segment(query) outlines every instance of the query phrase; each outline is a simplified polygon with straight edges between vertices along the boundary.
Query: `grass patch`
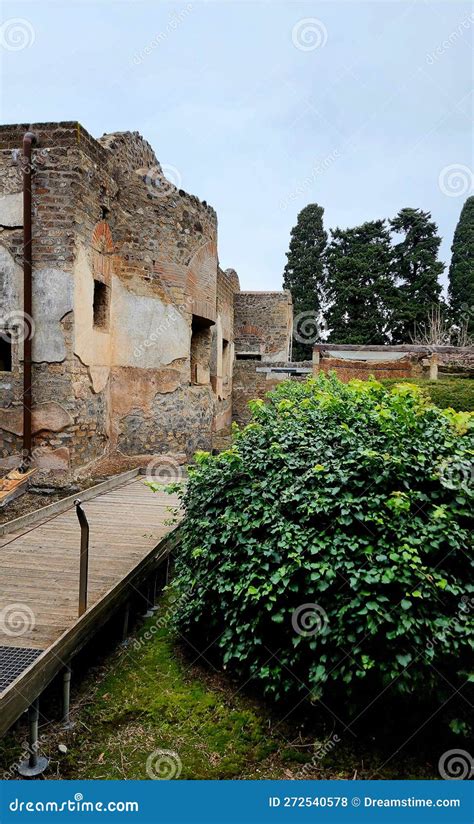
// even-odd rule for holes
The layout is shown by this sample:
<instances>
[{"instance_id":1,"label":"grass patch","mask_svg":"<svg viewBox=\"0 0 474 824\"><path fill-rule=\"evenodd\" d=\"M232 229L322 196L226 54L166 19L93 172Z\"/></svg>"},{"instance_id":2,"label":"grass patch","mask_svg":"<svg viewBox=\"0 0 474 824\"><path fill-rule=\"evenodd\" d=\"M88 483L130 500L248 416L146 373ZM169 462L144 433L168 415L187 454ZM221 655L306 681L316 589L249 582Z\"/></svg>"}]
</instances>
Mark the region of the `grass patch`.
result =
<instances>
[{"instance_id":1,"label":"grass patch","mask_svg":"<svg viewBox=\"0 0 474 824\"><path fill-rule=\"evenodd\" d=\"M278 715L225 676L195 662L177 645L168 628L160 628L148 642L138 643L144 632L160 625L156 617L145 621L138 635L132 637L84 678L73 702L74 729L66 734L57 722L41 727L42 750L50 759L49 777L61 779L148 779L147 762L149 755L158 749L176 753L182 766L180 779L266 779L437 778L436 759L421 754L417 739L411 751L402 750L393 757L399 742L388 738L383 728L377 736L369 734L362 737L341 728L323 708L313 708L310 723L307 716L287 716L284 707ZM3 778L14 778L14 765L24 748L27 728L23 727L0 742L0 765ZM59 742L67 743L67 755L59 755Z\"/></svg>"},{"instance_id":2,"label":"grass patch","mask_svg":"<svg viewBox=\"0 0 474 824\"><path fill-rule=\"evenodd\" d=\"M411 383L422 387L433 403L440 408L446 408L450 407L458 411L474 411L474 380L467 378L441 378L437 380L415 379L391 379L384 379L380 382L388 387L398 383Z\"/></svg>"}]
</instances>

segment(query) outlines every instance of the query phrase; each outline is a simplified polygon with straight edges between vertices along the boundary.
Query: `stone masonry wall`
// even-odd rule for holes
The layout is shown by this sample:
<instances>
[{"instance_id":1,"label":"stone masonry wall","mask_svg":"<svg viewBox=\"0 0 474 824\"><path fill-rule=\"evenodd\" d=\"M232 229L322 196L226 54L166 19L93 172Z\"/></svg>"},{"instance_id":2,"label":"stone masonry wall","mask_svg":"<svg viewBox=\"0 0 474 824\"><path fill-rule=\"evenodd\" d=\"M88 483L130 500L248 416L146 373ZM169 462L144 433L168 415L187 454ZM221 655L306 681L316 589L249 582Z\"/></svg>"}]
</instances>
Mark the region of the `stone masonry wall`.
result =
<instances>
[{"instance_id":1,"label":"stone masonry wall","mask_svg":"<svg viewBox=\"0 0 474 824\"><path fill-rule=\"evenodd\" d=\"M329 344L317 344L314 348L313 357L314 373L334 371L341 380L346 381L356 378L366 379L372 375L377 379L392 378L436 378L448 374L457 374L469 377L474 373L474 352L473 347L463 349L451 346L419 346L413 345L391 346L357 346Z\"/></svg>"},{"instance_id":2,"label":"stone masonry wall","mask_svg":"<svg viewBox=\"0 0 474 824\"><path fill-rule=\"evenodd\" d=\"M292 323L293 319L291 295L287 290L280 292L241 292L236 294L234 302L235 320L235 346L237 358L240 354L251 354L260 356L262 360L280 362L289 361L291 356Z\"/></svg>"},{"instance_id":3,"label":"stone masonry wall","mask_svg":"<svg viewBox=\"0 0 474 824\"><path fill-rule=\"evenodd\" d=\"M193 315L211 326L217 319L217 225L215 212L205 203L167 182L150 146L136 133L107 135L97 142L77 122L13 126L0 128L0 330L3 334L22 308L22 202L21 149L23 133L29 128L39 136L33 155L33 299L35 327L33 349L34 454L39 468L58 481L82 470L97 471L106 458L115 471L137 463L147 463L150 455L171 454L180 462L191 456L195 448L211 448L216 398L211 385L191 385L190 342ZM21 448L22 336L12 344L13 371L0 373L0 458L4 466L17 464Z\"/></svg>"},{"instance_id":4,"label":"stone masonry wall","mask_svg":"<svg viewBox=\"0 0 474 824\"><path fill-rule=\"evenodd\" d=\"M232 419L232 390L234 359L234 298L239 290L239 281L236 272L230 269L225 271L219 268L217 282L217 321L213 329L211 373L211 380L215 395L216 406L215 411L213 445L219 449L229 438Z\"/></svg>"},{"instance_id":5,"label":"stone masonry wall","mask_svg":"<svg viewBox=\"0 0 474 824\"><path fill-rule=\"evenodd\" d=\"M249 400L264 399L267 393L273 389L283 380L305 380L312 372L312 362L278 363L271 361L237 360L234 365L233 384L233 420L241 426L246 425L250 420L251 416L248 404ZM280 367L291 371L275 371ZM290 374L293 368L296 374Z\"/></svg>"}]
</instances>

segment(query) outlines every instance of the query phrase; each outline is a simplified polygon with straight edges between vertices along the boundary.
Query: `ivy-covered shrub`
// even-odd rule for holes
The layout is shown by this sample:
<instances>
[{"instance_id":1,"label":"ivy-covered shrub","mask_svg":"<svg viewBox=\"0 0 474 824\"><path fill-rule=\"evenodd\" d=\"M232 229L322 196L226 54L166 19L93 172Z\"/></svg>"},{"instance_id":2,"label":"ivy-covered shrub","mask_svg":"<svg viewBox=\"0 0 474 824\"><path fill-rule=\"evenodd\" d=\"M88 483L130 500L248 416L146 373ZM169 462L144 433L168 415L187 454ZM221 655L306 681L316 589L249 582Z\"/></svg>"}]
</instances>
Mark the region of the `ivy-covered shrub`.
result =
<instances>
[{"instance_id":1,"label":"ivy-covered shrub","mask_svg":"<svg viewBox=\"0 0 474 824\"><path fill-rule=\"evenodd\" d=\"M390 695L414 693L421 697L449 695L470 677L469 666L473 645L474 589L469 545L473 476L473 416L431 406L418 388L404 383L387 389L375 381L343 383L322 375L305 383L283 382L267 401L252 401L253 420L241 431L235 431L233 447L217 456L200 453L182 495L186 515L176 556L176 626L183 636L246 683L251 678L253 685L277 701L296 693L316 699L341 693L348 700L366 702L390 684Z\"/></svg>"}]
</instances>

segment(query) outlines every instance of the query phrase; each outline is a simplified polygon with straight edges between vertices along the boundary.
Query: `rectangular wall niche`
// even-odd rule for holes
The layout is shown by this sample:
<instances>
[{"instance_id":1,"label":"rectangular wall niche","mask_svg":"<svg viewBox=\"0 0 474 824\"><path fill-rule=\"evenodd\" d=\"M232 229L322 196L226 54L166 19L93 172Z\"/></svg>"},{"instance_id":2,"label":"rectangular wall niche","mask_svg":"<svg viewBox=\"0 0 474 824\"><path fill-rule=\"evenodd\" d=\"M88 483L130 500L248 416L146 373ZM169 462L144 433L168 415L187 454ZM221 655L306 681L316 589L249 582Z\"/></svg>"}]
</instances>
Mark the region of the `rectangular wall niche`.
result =
<instances>
[{"instance_id":1,"label":"rectangular wall niche","mask_svg":"<svg viewBox=\"0 0 474 824\"><path fill-rule=\"evenodd\" d=\"M211 331L212 322L207 319L193 315L192 320L192 330L190 352L191 378L191 383L199 385L208 385L210 382L211 339L212 338Z\"/></svg>"},{"instance_id":2,"label":"rectangular wall niche","mask_svg":"<svg viewBox=\"0 0 474 824\"><path fill-rule=\"evenodd\" d=\"M12 372L12 344L10 335L5 332L0 331L0 372Z\"/></svg>"},{"instance_id":3,"label":"rectangular wall niche","mask_svg":"<svg viewBox=\"0 0 474 824\"><path fill-rule=\"evenodd\" d=\"M107 330L109 324L110 290L102 281L94 280L93 309L93 324L96 329Z\"/></svg>"}]
</instances>

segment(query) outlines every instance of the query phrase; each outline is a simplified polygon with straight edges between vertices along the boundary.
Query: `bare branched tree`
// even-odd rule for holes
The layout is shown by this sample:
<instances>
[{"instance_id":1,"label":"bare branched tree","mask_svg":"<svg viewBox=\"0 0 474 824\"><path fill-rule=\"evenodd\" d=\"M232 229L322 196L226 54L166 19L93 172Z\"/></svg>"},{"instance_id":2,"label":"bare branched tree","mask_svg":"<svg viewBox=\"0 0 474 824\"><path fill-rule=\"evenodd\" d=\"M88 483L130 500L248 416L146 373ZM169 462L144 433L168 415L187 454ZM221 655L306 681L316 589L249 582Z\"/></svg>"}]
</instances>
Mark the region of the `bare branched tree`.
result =
<instances>
[{"instance_id":1,"label":"bare branched tree","mask_svg":"<svg viewBox=\"0 0 474 824\"><path fill-rule=\"evenodd\" d=\"M462 347L472 346L473 342L468 332L469 322L469 318L463 316L460 326L452 324L447 320L445 315L441 306L434 306L429 310L426 322L415 327L415 331L411 341L415 344L428 346L433 345L454 345Z\"/></svg>"}]
</instances>

